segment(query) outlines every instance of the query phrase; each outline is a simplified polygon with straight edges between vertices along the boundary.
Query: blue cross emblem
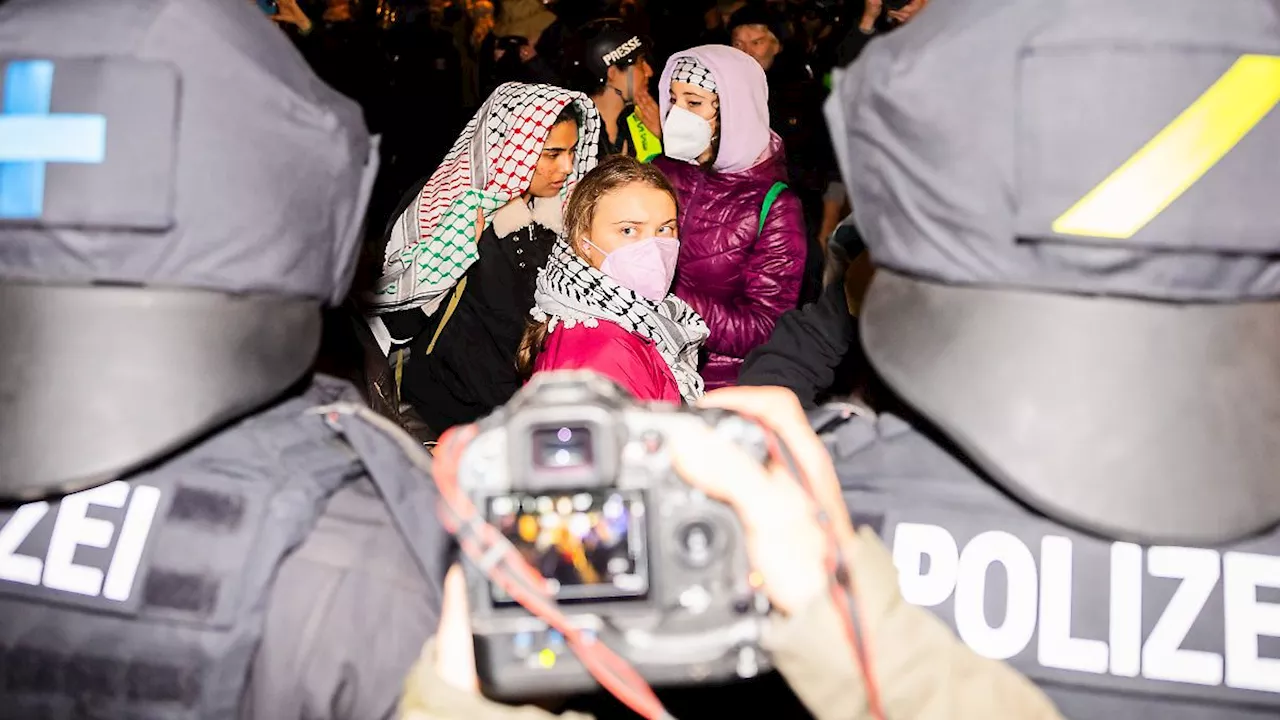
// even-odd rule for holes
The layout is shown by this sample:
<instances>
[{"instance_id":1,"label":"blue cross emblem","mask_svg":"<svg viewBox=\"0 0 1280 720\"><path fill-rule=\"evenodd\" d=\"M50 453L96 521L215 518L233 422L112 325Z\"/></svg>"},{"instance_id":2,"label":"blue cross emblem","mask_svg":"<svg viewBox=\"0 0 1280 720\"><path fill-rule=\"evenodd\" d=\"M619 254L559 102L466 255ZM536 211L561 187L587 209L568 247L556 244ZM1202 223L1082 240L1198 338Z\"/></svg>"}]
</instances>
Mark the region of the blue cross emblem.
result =
<instances>
[{"instance_id":1,"label":"blue cross emblem","mask_svg":"<svg viewBox=\"0 0 1280 720\"><path fill-rule=\"evenodd\" d=\"M43 213L46 164L51 163L72 163L101 164L105 160L106 142L106 117L93 114L50 114L54 69L54 62L47 60L10 61L6 70L2 104L0 108L0 219L38 219Z\"/></svg>"}]
</instances>

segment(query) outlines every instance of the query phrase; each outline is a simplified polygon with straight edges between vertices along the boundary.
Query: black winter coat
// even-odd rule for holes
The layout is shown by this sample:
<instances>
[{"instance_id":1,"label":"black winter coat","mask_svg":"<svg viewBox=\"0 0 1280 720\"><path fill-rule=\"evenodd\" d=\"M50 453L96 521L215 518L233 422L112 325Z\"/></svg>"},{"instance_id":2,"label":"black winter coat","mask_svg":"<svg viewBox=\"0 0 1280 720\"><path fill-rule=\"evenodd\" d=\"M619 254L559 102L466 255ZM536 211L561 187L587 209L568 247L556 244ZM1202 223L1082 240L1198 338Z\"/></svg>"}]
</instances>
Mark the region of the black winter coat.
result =
<instances>
[{"instance_id":1,"label":"black winter coat","mask_svg":"<svg viewBox=\"0 0 1280 720\"><path fill-rule=\"evenodd\" d=\"M447 298L409 345L410 355L402 375L401 394L433 431L440 433L452 426L476 421L508 401L523 383L515 364L516 351L528 323L537 272L544 265L557 238L556 232L534 221L499 238L497 229L500 224L496 219L482 235L478 245L479 258L464 276L466 284L451 315Z\"/></svg>"}]
</instances>

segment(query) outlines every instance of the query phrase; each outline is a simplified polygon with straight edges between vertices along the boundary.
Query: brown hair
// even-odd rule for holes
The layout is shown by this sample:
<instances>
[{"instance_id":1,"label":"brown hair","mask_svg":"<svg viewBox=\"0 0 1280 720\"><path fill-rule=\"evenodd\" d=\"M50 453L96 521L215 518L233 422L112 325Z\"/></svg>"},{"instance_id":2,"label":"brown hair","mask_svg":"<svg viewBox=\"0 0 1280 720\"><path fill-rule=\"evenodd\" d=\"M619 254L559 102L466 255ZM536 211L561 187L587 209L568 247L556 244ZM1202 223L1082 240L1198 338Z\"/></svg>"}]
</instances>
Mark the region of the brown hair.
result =
<instances>
[{"instance_id":1,"label":"brown hair","mask_svg":"<svg viewBox=\"0 0 1280 720\"><path fill-rule=\"evenodd\" d=\"M571 193L564 214L564 235L573 251L585 260L580 241L589 233L599 199L625 186L636 184L665 192L679 205L677 193L662 171L649 164L642 163L628 155L613 155L602 160L598 166L581 179ZM542 349L548 333L549 321L529 321L517 351L516 366L522 377L531 377L537 356Z\"/></svg>"}]
</instances>

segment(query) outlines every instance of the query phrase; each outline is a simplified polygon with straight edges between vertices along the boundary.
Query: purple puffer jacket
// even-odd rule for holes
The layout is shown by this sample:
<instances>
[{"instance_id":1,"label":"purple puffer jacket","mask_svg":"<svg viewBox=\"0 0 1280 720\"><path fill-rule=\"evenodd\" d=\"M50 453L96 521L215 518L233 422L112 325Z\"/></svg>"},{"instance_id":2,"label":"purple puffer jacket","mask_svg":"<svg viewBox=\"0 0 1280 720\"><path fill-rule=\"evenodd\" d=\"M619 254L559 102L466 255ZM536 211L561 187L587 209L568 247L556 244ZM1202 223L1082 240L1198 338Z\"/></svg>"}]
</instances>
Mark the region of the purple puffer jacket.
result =
<instances>
[{"instance_id":1,"label":"purple puffer jacket","mask_svg":"<svg viewBox=\"0 0 1280 720\"><path fill-rule=\"evenodd\" d=\"M797 306L807 249L804 220L798 197L788 188L777 197L768 215L763 231L758 233L760 214L765 197L775 182L786 181L786 165L780 142L775 136L769 157L749 169L737 172L719 172L663 157L653 160L678 190L680 250L674 291L704 318L711 332L706 344L709 356L701 371L708 390L735 384L742 363L748 352L767 341L780 315Z\"/></svg>"}]
</instances>

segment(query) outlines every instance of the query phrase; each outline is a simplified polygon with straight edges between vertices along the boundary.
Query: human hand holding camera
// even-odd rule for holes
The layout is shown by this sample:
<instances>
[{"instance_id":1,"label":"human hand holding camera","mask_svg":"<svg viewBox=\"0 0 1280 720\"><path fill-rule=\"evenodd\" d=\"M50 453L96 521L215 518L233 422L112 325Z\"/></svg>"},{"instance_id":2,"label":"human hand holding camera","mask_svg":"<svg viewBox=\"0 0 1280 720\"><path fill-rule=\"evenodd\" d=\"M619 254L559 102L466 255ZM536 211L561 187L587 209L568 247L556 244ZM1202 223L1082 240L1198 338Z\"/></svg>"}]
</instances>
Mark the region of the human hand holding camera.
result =
<instances>
[{"instance_id":1,"label":"human hand holding camera","mask_svg":"<svg viewBox=\"0 0 1280 720\"><path fill-rule=\"evenodd\" d=\"M763 466L732 442L708 428L672 440L673 467L688 484L733 508L743 524L748 555L763 589L776 611L788 616L804 609L827 589L829 572L824 563L828 543L818 518L818 504L827 509L833 531L842 544L855 542L855 536L843 504L834 468L821 442L811 430L799 403L791 392L777 388L733 388L707 394L701 406L732 411L760 421L789 448L796 464L809 483L808 493L789 469L773 463ZM478 695L480 684L475 668L466 585L461 568L455 565L446 576L443 605L432 665L437 676L454 689Z\"/></svg>"},{"instance_id":2,"label":"human hand holding camera","mask_svg":"<svg viewBox=\"0 0 1280 720\"><path fill-rule=\"evenodd\" d=\"M757 421L773 432L792 454L797 468L806 476L813 494L807 493L791 470L775 462L762 466L731 441L707 429L677 439L673 466L686 482L733 508L743 524L749 557L775 610L787 615L797 613L826 589L829 573L825 565L826 538L818 520L819 506L838 509L831 516L841 542L853 541L854 534L843 504L834 468L824 446L811 429L796 396L786 389L765 387L759 388L730 388L706 394L700 406L732 411Z\"/></svg>"}]
</instances>

